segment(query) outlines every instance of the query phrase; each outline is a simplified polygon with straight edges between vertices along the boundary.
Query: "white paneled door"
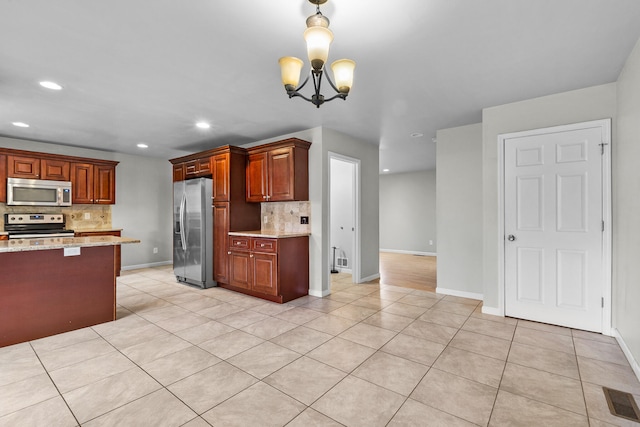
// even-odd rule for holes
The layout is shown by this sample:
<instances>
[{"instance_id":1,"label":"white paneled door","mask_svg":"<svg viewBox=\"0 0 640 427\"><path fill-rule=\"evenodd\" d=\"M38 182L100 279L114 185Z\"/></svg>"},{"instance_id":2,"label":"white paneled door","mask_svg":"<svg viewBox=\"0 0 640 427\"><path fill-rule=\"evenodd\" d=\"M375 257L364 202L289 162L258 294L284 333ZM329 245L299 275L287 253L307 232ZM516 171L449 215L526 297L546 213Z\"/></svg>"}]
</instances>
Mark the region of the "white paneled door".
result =
<instances>
[{"instance_id":1,"label":"white paneled door","mask_svg":"<svg viewBox=\"0 0 640 427\"><path fill-rule=\"evenodd\" d=\"M598 332L603 331L603 306L605 286L603 192L603 151L608 140L608 126L595 126L591 123L512 134L504 138L504 191L505 315L515 317Z\"/></svg>"}]
</instances>

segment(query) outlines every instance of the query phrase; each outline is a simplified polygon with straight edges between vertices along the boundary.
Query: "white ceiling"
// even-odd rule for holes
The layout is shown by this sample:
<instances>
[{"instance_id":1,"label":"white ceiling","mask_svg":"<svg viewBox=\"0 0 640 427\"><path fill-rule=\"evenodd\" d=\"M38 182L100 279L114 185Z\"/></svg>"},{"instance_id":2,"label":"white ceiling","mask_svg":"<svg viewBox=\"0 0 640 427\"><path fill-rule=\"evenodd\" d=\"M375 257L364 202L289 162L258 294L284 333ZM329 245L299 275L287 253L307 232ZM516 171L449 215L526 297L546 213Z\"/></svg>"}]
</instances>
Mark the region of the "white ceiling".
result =
<instances>
[{"instance_id":1,"label":"white ceiling","mask_svg":"<svg viewBox=\"0 0 640 427\"><path fill-rule=\"evenodd\" d=\"M0 135L91 148L169 158L228 144L238 145L319 126L331 128L380 146L380 168L398 172L429 169L435 167L435 130L481 121L481 108L616 81L626 58L640 36L640 0L398 0L381 2L369 0L331 0L320 9L330 20L335 37L329 61L345 57L357 61L354 86L347 100L335 100L318 108L300 99L288 99L281 84L277 61L280 56L299 56L307 63L303 38L304 20L316 10L307 0L234 1L208 0L0 0ZM52 79L65 87L59 93L41 88L37 82ZM200 119L212 123L210 130L197 129L193 124ZM15 120L30 123L29 129L12 126ZM141 141L151 146L145 152L135 146ZM425 134L420 138L409 137L414 131Z\"/></svg>"}]
</instances>

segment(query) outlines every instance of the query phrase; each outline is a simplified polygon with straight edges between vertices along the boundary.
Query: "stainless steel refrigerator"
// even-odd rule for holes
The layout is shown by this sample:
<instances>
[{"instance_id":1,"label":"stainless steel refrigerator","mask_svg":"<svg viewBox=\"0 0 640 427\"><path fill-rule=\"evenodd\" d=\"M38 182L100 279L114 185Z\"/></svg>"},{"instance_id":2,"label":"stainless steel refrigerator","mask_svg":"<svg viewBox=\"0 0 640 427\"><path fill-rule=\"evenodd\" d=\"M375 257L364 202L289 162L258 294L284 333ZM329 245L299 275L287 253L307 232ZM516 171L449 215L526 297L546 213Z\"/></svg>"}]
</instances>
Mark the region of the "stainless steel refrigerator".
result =
<instances>
[{"instance_id":1,"label":"stainless steel refrigerator","mask_svg":"<svg viewBox=\"0 0 640 427\"><path fill-rule=\"evenodd\" d=\"M217 285L213 278L213 241L212 196L212 180L208 178L200 178L184 181L174 182L174 239L173 258L174 272L178 281L206 288Z\"/></svg>"}]
</instances>

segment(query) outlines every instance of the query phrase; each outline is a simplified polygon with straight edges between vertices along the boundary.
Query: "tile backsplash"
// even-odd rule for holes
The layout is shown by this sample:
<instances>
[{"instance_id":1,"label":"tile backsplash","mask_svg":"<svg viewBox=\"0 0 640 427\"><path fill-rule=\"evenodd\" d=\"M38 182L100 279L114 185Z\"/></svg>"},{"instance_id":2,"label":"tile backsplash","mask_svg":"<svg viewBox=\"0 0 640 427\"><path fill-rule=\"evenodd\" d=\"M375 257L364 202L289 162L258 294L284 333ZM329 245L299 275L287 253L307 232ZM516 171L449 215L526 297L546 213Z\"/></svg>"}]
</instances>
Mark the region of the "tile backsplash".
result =
<instances>
[{"instance_id":1,"label":"tile backsplash","mask_svg":"<svg viewBox=\"0 0 640 427\"><path fill-rule=\"evenodd\" d=\"M4 229L4 213L61 213L65 214L67 229L80 230L108 229L112 228L111 205L75 205L68 207L48 207L36 206L32 207L26 206L8 206L4 203L0 203L0 231ZM85 214L89 214L89 218L85 220Z\"/></svg>"},{"instance_id":2,"label":"tile backsplash","mask_svg":"<svg viewBox=\"0 0 640 427\"><path fill-rule=\"evenodd\" d=\"M311 233L311 228L310 221L311 205L309 201L302 201L300 202L273 202L261 203L261 226L263 232L278 233L288 232L297 233ZM309 217L309 224L300 224L300 216L305 216ZM267 222L263 221L266 216Z\"/></svg>"}]
</instances>

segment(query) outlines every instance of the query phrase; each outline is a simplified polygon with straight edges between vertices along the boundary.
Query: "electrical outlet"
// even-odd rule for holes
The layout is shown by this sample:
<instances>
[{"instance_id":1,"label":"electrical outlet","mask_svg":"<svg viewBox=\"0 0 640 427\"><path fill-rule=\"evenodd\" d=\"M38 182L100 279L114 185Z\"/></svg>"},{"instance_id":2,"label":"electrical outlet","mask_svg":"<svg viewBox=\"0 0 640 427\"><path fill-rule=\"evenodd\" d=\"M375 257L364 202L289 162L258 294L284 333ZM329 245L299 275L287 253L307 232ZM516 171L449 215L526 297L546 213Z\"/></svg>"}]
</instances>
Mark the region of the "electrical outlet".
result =
<instances>
[{"instance_id":1,"label":"electrical outlet","mask_svg":"<svg viewBox=\"0 0 640 427\"><path fill-rule=\"evenodd\" d=\"M433 245L433 240L429 240L429 245Z\"/></svg>"},{"instance_id":2,"label":"electrical outlet","mask_svg":"<svg viewBox=\"0 0 640 427\"><path fill-rule=\"evenodd\" d=\"M89 212L85 212L87 213L84 213L84 219L86 220L90 220L91 218L91 216Z\"/></svg>"},{"instance_id":3,"label":"electrical outlet","mask_svg":"<svg viewBox=\"0 0 640 427\"><path fill-rule=\"evenodd\" d=\"M268 216L265 215L263 218L263 221L266 225L268 222Z\"/></svg>"},{"instance_id":4,"label":"electrical outlet","mask_svg":"<svg viewBox=\"0 0 640 427\"><path fill-rule=\"evenodd\" d=\"M307 216L301 216L300 219L300 223L303 224L309 224L309 217Z\"/></svg>"},{"instance_id":5,"label":"electrical outlet","mask_svg":"<svg viewBox=\"0 0 640 427\"><path fill-rule=\"evenodd\" d=\"M153 248L153 253L156 254L158 253L158 248L156 247Z\"/></svg>"}]
</instances>

